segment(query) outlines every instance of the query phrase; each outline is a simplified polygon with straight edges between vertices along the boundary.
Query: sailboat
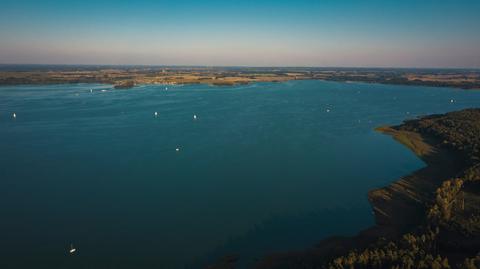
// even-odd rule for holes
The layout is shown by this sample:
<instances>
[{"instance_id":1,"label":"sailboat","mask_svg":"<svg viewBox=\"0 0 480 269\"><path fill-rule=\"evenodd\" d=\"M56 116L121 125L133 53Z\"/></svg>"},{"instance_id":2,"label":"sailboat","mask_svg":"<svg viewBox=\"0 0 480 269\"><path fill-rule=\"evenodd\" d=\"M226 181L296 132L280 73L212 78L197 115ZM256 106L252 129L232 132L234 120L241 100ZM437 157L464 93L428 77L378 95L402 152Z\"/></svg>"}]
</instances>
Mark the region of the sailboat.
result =
<instances>
[{"instance_id":1,"label":"sailboat","mask_svg":"<svg viewBox=\"0 0 480 269\"><path fill-rule=\"evenodd\" d=\"M76 248L74 248L73 244L70 244L70 248L69 253L72 254L75 252L76 252Z\"/></svg>"}]
</instances>

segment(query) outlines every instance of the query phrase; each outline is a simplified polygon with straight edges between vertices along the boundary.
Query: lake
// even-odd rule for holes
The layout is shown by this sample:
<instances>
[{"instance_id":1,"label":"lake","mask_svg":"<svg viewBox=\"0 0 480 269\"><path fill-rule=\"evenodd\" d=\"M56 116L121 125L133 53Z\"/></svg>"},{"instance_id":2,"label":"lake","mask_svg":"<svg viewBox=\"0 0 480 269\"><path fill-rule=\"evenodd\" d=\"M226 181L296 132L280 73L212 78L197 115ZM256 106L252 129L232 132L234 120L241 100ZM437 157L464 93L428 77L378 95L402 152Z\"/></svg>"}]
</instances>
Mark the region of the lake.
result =
<instances>
[{"instance_id":1,"label":"lake","mask_svg":"<svg viewBox=\"0 0 480 269\"><path fill-rule=\"evenodd\" d=\"M170 86L146 85L127 90L113 90L111 85L89 84L25 86L0 86L0 268L197 268L230 254L237 255L241 266L248 266L267 253L305 249L330 235L353 235L374 223L366 192L373 188L381 187L425 165L419 158L392 138L374 131L375 127L400 123L407 118L480 106L480 92L446 88L315 81L292 81L281 83L264 83L227 87L200 85ZM72 256L68 253L72 245L77 250Z\"/></svg>"}]
</instances>

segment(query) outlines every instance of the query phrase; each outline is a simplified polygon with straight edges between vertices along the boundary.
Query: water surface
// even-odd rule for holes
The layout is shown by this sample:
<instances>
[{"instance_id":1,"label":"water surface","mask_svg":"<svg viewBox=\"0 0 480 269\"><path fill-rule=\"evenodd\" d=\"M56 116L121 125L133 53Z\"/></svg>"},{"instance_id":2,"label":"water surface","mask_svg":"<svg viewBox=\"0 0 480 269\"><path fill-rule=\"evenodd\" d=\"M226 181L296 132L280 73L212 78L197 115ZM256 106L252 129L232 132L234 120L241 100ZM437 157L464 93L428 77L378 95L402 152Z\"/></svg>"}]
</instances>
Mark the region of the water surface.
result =
<instances>
[{"instance_id":1,"label":"water surface","mask_svg":"<svg viewBox=\"0 0 480 269\"><path fill-rule=\"evenodd\" d=\"M310 81L294 81L283 83L263 83L231 87L216 87L204 85L171 86L149 85L127 90L113 90L111 86L94 84L0 87L0 268L169 268L198 267L223 255L235 254L240 256L240 264L249 265L264 253L307 248L328 235L352 235L374 222L366 195L369 189L383 186L399 177L424 166L421 160L392 139L373 130L376 126L400 123L407 118L480 106L480 92L441 88ZM78 249L75 255L67 254L71 243Z\"/></svg>"}]
</instances>

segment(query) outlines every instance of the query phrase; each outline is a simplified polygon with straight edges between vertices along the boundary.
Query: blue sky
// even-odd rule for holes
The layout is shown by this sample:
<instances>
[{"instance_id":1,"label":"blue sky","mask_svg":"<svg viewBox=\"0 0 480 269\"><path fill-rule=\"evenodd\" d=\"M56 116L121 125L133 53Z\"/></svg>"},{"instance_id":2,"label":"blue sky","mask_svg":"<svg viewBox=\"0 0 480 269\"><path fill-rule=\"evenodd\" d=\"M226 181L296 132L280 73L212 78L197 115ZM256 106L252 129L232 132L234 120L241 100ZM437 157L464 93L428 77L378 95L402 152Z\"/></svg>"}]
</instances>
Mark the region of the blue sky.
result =
<instances>
[{"instance_id":1,"label":"blue sky","mask_svg":"<svg viewBox=\"0 0 480 269\"><path fill-rule=\"evenodd\" d=\"M146 0L128 1L87 0L81 1L14 1L0 0L0 63L79 64L148 64L171 65L231 65L254 66L368 66L393 67L480 67L480 0L406 0L400 1L354 0L327 0L227 1L205 0L150 1Z\"/></svg>"}]
</instances>

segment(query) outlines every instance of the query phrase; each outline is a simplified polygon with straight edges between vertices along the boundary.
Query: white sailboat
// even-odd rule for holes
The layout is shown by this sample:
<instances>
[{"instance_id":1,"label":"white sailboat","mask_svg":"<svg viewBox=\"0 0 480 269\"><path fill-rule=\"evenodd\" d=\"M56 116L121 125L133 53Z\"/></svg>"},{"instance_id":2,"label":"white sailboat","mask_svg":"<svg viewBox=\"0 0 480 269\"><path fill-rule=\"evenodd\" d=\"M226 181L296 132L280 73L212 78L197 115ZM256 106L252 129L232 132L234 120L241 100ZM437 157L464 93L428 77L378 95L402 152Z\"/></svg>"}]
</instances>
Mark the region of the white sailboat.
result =
<instances>
[{"instance_id":1,"label":"white sailboat","mask_svg":"<svg viewBox=\"0 0 480 269\"><path fill-rule=\"evenodd\" d=\"M69 253L72 254L76 252L76 248L74 248L73 244L70 244L70 248Z\"/></svg>"}]
</instances>

